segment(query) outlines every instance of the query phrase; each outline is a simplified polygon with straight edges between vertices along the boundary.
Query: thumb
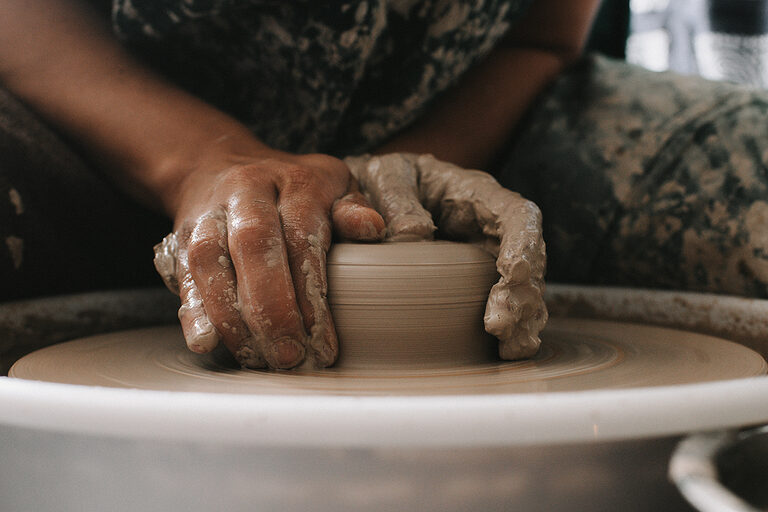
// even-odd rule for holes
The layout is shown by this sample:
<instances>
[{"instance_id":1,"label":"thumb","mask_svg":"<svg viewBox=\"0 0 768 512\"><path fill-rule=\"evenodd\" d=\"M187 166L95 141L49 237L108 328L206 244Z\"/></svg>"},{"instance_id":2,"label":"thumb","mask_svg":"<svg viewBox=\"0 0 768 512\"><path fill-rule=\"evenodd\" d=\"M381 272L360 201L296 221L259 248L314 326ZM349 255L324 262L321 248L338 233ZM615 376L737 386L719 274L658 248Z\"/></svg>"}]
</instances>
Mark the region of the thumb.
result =
<instances>
[{"instance_id":1,"label":"thumb","mask_svg":"<svg viewBox=\"0 0 768 512\"><path fill-rule=\"evenodd\" d=\"M363 191L386 221L388 240L416 240L431 239L436 228L430 214L421 204L418 187L418 169L415 163L414 155L394 153L370 158L364 166L357 166L358 178Z\"/></svg>"},{"instance_id":2,"label":"thumb","mask_svg":"<svg viewBox=\"0 0 768 512\"><path fill-rule=\"evenodd\" d=\"M356 179L351 178L350 185L346 195L335 201L332 207L332 220L334 231L337 237L343 240L362 241L382 241L386 234L386 223L380 214L370 206L363 194L359 192Z\"/></svg>"}]
</instances>

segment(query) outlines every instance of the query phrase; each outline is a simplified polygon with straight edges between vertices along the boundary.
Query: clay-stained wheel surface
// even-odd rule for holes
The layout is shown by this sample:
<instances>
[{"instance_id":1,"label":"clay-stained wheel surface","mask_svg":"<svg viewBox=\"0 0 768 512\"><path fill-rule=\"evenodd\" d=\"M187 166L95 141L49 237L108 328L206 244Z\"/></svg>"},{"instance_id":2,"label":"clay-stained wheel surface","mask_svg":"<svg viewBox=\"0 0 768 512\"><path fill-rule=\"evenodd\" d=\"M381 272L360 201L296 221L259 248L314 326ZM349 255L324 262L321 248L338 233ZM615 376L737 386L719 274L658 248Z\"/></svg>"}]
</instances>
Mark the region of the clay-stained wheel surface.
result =
<instances>
[{"instance_id":1,"label":"clay-stained wheel surface","mask_svg":"<svg viewBox=\"0 0 768 512\"><path fill-rule=\"evenodd\" d=\"M202 356L187 351L178 326L161 327L101 335L55 345L35 352L17 361L10 373L11 377L74 384L160 390L250 394L411 395L468 395L576 391L675 385L733 379L766 374L766 363L758 354L742 346L719 338L665 328L592 320L553 318L544 332L542 348L536 357L528 361L508 362L497 361L444 368L333 368L322 370L260 371L238 369L227 355L221 352Z\"/></svg>"},{"instance_id":2,"label":"clay-stained wheel surface","mask_svg":"<svg viewBox=\"0 0 768 512\"><path fill-rule=\"evenodd\" d=\"M333 247L328 259L329 297L340 339L341 355L336 367L320 370L261 371L240 369L224 348L203 356L187 350L178 325L113 333L75 340L36 351L17 361L9 375L18 378L86 385L160 390L252 394L411 395L471 395L594 390L687 384L765 375L767 365L760 355L740 345L719 338L672 329L617 322L552 318L542 335L542 348L532 360L508 362L497 359L494 340L484 333L481 323L488 291L498 277L492 256L473 245L447 242L416 242L375 244L340 244Z\"/></svg>"}]
</instances>

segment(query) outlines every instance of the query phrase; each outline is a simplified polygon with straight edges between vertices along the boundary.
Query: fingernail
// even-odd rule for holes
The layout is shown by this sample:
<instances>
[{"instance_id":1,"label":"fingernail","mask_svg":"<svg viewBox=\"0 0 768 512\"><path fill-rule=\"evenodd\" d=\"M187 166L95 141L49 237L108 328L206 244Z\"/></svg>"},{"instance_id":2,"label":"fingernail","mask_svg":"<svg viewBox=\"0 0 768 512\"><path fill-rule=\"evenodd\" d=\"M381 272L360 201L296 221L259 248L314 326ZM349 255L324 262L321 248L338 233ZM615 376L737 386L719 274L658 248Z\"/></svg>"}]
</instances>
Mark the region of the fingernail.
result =
<instances>
[{"instance_id":1,"label":"fingernail","mask_svg":"<svg viewBox=\"0 0 768 512\"><path fill-rule=\"evenodd\" d=\"M271 346L269 361L271 366L275 368L289 368L298 364L304 358L304 347L298 343L293 339L289 337L283 337L275 341Z\"/></svg>"}]
</instances>

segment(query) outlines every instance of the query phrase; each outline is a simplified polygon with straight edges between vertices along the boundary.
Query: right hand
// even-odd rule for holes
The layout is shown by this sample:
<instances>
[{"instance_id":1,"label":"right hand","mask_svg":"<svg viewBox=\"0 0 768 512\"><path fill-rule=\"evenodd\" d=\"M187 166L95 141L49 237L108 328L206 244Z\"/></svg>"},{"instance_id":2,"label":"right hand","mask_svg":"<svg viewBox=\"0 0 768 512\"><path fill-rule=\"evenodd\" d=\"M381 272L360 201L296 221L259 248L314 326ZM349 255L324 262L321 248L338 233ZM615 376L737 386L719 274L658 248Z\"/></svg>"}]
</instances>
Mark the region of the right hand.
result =
<instances>
[{"instance_id":1,"label":"right hand","mask_svg":"<svg viewBox=\"0 0 768 512\"><path fill-rule=\"evenodd\" d=\"M484 317L485 330L499 339L499 356L504 359L518 359L535 356L541 342L539 333L544 328L548 315L544 298L545 246L542 235L542 218L538 207L518 194L501 186L491 175L477 170L464 169L428 154L393 153L373 157L365 155L345 159L364 192L387 222L388 240L417 240L430 239L437 228L444 237L475 243L495 256L499 279L490 291Z\"/></svg>"},{"instance_id":2,"label":"right hand","mask_svg":"<svg viewBox=\"0 0 768 512\"><path fill-rule=\"evenodd\" d=\"M383 238L386 229L382 217L367 205L343 161L326 155L294 155L270 150L252 157L238 157L235 164L218 159L188 174L176 189L176 196L170 201L175 211L174 232L156 247L156 266L170 288L182 297L179 317L188 347L198 353L210 352L221 341L244 367L291 368L301 363L322 368L333 364L338 354L338 343L326 296L326 254L331 242L331 226L343 238L361 241L377 241Z\"/></svg>"}]
</instances>

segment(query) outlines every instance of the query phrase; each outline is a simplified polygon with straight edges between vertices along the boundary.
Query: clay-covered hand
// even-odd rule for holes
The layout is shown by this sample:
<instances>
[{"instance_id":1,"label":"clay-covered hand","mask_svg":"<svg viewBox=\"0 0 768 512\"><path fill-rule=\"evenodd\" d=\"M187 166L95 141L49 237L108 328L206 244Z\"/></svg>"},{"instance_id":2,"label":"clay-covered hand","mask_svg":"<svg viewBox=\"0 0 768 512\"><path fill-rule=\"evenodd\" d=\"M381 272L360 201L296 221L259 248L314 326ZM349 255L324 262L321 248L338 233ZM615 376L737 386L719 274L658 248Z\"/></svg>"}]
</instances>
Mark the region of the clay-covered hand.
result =
<instances>
[{"instance_id":1,"label":"clay-covered hand","mask_svg":"<svg viewBox=\"0 0 768 512\"><path fill-rule=\"evenodd\" d=\"M393 240L417 240L431 238L436 228L442 237L478 244L495 255L500 279L491 289L484 317L485 330L499 339L499 355L505 359L516 359L534 356L540 344L539 334L547 321L547 312L544 300L545 247L541 230L541 215L537 206L516 193L504 188L489 174L475 170L467 170L427 155L393 153L381 156L358 156L345 159L365 195L387 222L387 238Z\"/></svg>"},{"instance_id":2,"label":"clay-covered hand","mask_svg":"<svg viewBox=\"0 0 768 512\"><path fill-rule=\"evenodd\" d=\"M343 161L326 155L294 155L275 152L267 156L238 159L237 163L225 165L216 162L190 173L180 185L175 218L174 232L155 248L157 269L171 289L181 296L179 317L188 347L198 353L210 352L221 341L244 367L288 368L301 364L322 367L333 364L337 356L338 343L326 296L326 253L330 246L332 227L343 238L358 240L380 240L384 233L384 221L365 201Z\"/></svg>"}]
</instances>

